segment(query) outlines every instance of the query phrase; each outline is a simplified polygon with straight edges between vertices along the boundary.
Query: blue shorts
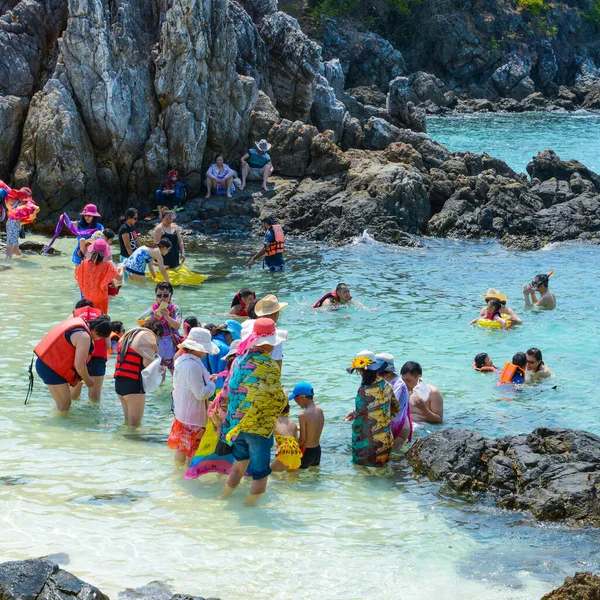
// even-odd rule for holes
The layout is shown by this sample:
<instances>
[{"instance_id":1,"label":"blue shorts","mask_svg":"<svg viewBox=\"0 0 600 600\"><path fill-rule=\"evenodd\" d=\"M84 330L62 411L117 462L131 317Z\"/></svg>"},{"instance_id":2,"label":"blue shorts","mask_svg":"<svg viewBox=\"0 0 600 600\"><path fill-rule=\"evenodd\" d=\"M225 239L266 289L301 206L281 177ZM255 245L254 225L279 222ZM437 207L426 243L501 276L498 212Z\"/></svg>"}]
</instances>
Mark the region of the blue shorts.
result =
<instances>
[{"instance_id":1,"label":"blue shorts","mask_svg":"<svg viewBox=\"0 0 600 600\"><path fill-rule=\"evenodd\" d=\"M40 358L37 358L36 363L36 370L39 376L46 385L55 385L68 384L67 380L65 379L44 363L42 362Z\"/></svg>"},{"instance_id":2,"label":"blue shorts","mask_svg":"<svg viewBox=\"0 0 600 600\"><path fill-rule=\"evenodd\" d=\"M232 454L234 459L241 462L249 459L250 462L246 472L255 480L259 480L268 476L272 471L270 467L270 451L274 441L273 434L268 438L258 435L245 432L241 432L232 443Z\"/></svg>"},{"instance_id":3,"label":"blue shorts","mask_svg":"<svg viewBox=\"0 0 600 600\"><path fill-rule=\"evenodd\" d=\"M90 376L104 376L106 372L106 366L107 360L101 357L96 356L92 356L87 364L88 372Z\"/></svg>"}]
</instances>

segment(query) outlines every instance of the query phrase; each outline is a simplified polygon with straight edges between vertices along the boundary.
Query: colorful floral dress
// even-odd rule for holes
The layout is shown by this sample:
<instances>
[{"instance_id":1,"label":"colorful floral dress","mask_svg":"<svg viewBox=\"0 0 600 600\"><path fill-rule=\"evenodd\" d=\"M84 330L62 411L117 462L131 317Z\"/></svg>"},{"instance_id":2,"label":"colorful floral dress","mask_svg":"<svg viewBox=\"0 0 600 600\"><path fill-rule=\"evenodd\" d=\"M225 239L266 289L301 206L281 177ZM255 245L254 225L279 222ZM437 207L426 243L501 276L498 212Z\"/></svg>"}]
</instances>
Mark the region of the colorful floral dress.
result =
<instances>
[{"instance_id":1,"label":"colorful floral dress","mask_svg":"<svg viewBox=\"0 0 600 600\"><path fill-rule=\"evenodd\" d=\"M352 423L352 459L355 464L367 466L385 466L389 461L393 440L391 429L391 407L395 397L392 388L384 381L380 381L370 386L360 386L356 397L354 419Z\"/></svg>"},{"instance_id":2,"label":"colorful floral dress","mask_svg":"<svg viewBox=\"0 0 600 600\"><path fill-rule=\"evenodd\" d=\"M162 315L159 319L163 325L163 335L158 342L158 352L161 358L161 365L166 366L172 373L174 366L174 357L177 351L178 337L178 330L173 329ZM138 325L142 326L149 319L155 316L155 312L159 307L159 303L155 303L138 318ZM172 303L168 305L169 316L175 320L181 320L179 306Z\"/></svg>"},{"instance_id":3,"label":"colorful floral dress","mask_svg":"<svg viewBox=\"0 0 600 600\"><path fill-rule=\"evenodd\" d=\"M268 353L256 352L251 352L245 356L238 356L234 362L228 384L228 406L227 413L222 429L222 434L229 443L241 432L245 432L269 438L273 434L275 422L288 401L281 384L281 374L279 365Z\"/></svg>"}]
</instances>

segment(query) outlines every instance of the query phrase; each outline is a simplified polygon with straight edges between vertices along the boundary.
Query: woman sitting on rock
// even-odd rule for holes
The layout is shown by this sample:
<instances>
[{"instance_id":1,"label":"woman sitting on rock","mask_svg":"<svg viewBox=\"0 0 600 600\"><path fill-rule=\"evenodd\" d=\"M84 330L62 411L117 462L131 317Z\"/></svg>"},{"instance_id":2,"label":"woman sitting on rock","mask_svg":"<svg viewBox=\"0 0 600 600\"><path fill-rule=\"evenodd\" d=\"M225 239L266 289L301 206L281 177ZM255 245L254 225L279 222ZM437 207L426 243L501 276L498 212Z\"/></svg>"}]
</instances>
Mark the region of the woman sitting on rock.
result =
<instances>
[{"instance_id":1,"label":"woman sitting on rock","mask_svg":"<svg viewBox=\"0 0 600 600\"><path fill-rule=\"evenodd\" d=\"M235 175L234 171L226 164L224 162L224 158L222 154L216 154L215 163L210 166L207 172L206 184L207 190L206 199L210 198L213 190L218 194L226 193L228 198L232 198L232 193L235 189L233 182Z\"/></svg>"}]
</instances>

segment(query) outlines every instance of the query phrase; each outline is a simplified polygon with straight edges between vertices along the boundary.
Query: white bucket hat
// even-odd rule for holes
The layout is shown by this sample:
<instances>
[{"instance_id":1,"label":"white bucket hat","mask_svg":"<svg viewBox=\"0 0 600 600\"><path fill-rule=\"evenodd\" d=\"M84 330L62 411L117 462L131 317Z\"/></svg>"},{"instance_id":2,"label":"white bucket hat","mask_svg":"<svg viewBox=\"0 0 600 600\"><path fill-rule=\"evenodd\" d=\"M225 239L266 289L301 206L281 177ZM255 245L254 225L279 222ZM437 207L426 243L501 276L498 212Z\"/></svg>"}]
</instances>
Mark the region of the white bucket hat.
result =
<instances>
[{"instance_id":1,"label":"white bucket hat","mask_svg":"<svg viewBox=\"0 0 600 600\"><path fill-rule=\"evenodd\" d=\"M207 329L195 327L190 330L187 338L183 342L178 345L178 349L185 349L195 351L201 351L213 355L217 354L221 351L218 346L212 342L211 334Z\"/></svg>"},{"instance_id":2,"label":"white bucket hat","mask_svg":"<svg viewBox=\"0 0 600 600\"><path fill-rule=\"evenodd\" d=\"M262 152L268 152L272 146L265 139L261 139L259 142L255 142L256 148Z\"/></svg>"},{"instance_id":3,"label":"white bucket hat","mask_svg":"<svg viewBox=\"0 0 600 600\"><path fill-rule=\"evenodd\" d=\"M375 355L376 359L380 360L386 363L385 371L395 373L394 356L388 353L379 353Z\"/></svg>"}]
</instances>

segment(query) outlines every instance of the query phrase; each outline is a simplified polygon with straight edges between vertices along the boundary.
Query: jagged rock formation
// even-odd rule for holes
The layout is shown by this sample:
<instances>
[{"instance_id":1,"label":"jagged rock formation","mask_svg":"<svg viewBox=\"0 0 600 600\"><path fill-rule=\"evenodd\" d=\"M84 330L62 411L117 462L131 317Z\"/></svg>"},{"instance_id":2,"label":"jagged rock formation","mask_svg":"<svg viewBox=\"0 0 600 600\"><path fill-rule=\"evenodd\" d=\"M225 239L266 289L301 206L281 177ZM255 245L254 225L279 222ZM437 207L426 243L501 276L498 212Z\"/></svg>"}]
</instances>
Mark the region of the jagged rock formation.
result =
<instances>
[{"instance_id":1,"label":"jagged rock formation","mask_svg":"<svg viewBox=\"0 0 600 600\"><path fill-rule=\"evenodd\" d=\"M572 577L567 577L562 586L543 596L541 600L597 600L600 596L600 577L590 572L578 572Z\"/></svg>"},{"instance_id":2,"label":"jagged rock formation","mask_svg":"<svg viewBox=\"0 0 600 600\"><path fill-rule=\"evenodd\" d=\"M538 428L531 433L492 439L486 438L475 431L450 428L430 435L417 441L408 452L407 457L415 472L435 481L442 481L449 490L469 495L487 495L493 498L500 507L530 511L536 519L550 521L565 521L570 524L600 526L600 500L598 496L600 481L600 438L590 433L565 429Z\"/></svg>"}]
</instances>

